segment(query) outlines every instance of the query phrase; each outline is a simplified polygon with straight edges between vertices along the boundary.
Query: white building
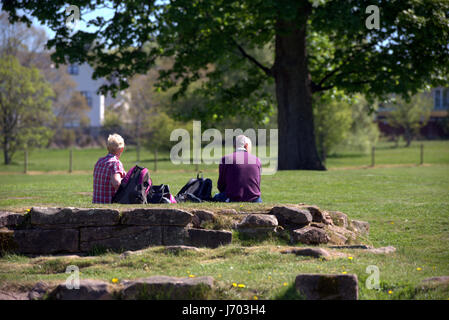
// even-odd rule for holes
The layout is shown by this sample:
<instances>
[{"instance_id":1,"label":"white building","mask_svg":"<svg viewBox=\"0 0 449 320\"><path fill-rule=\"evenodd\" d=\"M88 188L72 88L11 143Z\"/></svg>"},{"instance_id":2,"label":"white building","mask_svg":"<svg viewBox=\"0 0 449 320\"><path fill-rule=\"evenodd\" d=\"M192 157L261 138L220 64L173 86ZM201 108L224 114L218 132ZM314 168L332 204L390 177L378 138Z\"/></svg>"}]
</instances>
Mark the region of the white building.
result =
<instances>
[{"instance_id":1,"label":"white building","mask_svg":"<svg viewBox=\"0 0 449 320\"><path fill-rule=\"evenodd\" d=\"M67 71L77 85L77 89L86 99L88 104L91 108L88 115L90 121L90 125L94 132L98 132L98 129L103 125L105 109L109 106L119 104L123 102L122 93L115 98L112 98L109 94L105 97L104 95L97 93L98 89L107 82L103 78L95 80L92 77L94 71L92 67L87 64L78 65L76 64L71 64L67 66Z\"/></svg>"}]
</instances>

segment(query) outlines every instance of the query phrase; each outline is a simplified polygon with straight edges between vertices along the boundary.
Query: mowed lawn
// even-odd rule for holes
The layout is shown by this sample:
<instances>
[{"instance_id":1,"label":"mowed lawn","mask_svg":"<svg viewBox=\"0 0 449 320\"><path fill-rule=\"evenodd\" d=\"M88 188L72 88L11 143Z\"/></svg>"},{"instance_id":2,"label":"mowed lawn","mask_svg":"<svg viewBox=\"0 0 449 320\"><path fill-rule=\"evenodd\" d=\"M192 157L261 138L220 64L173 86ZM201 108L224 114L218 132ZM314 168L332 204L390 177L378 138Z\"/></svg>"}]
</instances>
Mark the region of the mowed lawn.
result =
<instances>
[{"instance_id":1,"label":"mowed lawn","mask_svg":"<svg viewBox=\"0 0 449 320\"><path fill-rule=\"evenodd\" d=\"M299 203L315 204L324 209L346 212L350 218L368 221L371 227L369 237L365 242L376 247L392 245L397 248L396 254L376 255L357 250L339 250L346 255L326 261L280 254L282 247L288 244L281 239L273 239L260 243L242 241L236 236L232 245L216 249L203 249L199 252L176 255L164 253L158 248L149 248L143 254L123 259L116 253L105 253L87 257L70 259L43 257L31 258L18 255L6 255L0 259L0 288L15 288L29 286L38 281L62 281L66 279L65 266L72 264L80 266L81 278L95 278L109 281L113 278L123 280L154 275L197 276L209 275L215 278L218 288L211 298L255 299L282 299L297 298L292 288L297 273L355 273L359 278L360 299L449 299L449 288L417 289L421 279L449 274L449 141L425 142L425 166L415 166L419 161L419 144L415 143L411 148L392 149L387 143L376 152L381 167L371 168L346 169L370 164L370 156L353 153L346 153L328 159L328 171L285 171L262 177L262 196L264 204ZM67 174L19 174L22 165L18 161L11 169L1 166L0 209L5 210L24 211L33 206L68 206L91 207L92 177L90 172ZM151 172L154 184L168 183L175 194L194 174L194 166L173 167L168 161L167 166ZM64 171L64 151L36 151L34 159L43 159L33 168L30 160L30 171ZM365 269L370 265L378 266L381 290L369 290L364 284L369 275ZM218 174L217 167L203 167L206 176L214 181L214 193ZM258 204L219 204L243 211ZM89 160L89 165L102 154L101 150L79 150L95 157ZM132 153L128 152L129 158L123 158L127 170L133 162ZM89 171L86 162L76 170ZM212 204L195 204L194 207L208 207ZM175 207L193 206L193 204L179 204ZM151 162L142 163L152 170ZM244 284L242 288L232 284Z\"/></svg>"}]
</instances>

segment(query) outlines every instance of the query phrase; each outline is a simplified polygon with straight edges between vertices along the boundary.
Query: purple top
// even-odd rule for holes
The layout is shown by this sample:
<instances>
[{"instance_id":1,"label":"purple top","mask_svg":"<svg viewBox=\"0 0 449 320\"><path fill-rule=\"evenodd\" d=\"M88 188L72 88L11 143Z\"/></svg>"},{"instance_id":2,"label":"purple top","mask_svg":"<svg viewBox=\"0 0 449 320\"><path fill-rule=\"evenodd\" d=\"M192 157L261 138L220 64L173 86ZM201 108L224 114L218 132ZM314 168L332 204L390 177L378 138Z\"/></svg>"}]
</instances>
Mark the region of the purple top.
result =
<instances>
[{"instance_id":1,"label":"purple top","mask_svg":"<svg viewBox=\"0 0 449 320\"><path fill-rule=\"evenodd\" d=\"M256 156L244 151L237 151L223 157L219 166L218 190L221 192L225 192L226 196L233 202L250 202L256 200L261 194L260 190L261 172L261 162Z\"/></svg>"}]
</instances>

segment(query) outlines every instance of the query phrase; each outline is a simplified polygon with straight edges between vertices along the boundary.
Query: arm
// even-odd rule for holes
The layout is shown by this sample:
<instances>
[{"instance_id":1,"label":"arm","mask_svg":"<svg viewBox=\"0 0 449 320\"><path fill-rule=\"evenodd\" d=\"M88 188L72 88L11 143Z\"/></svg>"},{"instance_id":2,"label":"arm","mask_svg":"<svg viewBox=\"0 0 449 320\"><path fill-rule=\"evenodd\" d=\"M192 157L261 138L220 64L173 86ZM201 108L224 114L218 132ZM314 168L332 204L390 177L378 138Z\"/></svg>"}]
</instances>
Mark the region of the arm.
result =
<instances>
[{"instance_id":1,"label":"arm","mask_svg":"<svg viewBox=\"0 0 449 320\"><path fill-rule=\"evenodd\" d=\"M116 173L114 174L113 174L111 179L111 183L115 191L118 189L121 183L122 177L120 173Z\"/></svg>"}]
</instances>

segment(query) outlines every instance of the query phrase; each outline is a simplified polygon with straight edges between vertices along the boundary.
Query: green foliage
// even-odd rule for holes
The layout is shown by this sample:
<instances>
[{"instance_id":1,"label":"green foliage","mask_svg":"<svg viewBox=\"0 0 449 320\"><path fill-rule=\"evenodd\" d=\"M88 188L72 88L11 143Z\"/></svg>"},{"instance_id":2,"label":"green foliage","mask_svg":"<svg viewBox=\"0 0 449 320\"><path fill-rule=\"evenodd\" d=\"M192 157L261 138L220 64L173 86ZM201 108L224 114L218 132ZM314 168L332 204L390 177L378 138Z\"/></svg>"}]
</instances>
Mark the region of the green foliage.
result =
<instances>
[{"instance_id":1,"label":"green foliage","mask_svg":"<svg viewBox=\"0 0 449 320\"><path fill-rule=\"evenodd\" d=\"M346 137L351 127L352 120L351 115L351 106L349 102L345 101L345 97L336 93L333 95L323 95L315 96L314 107L314 123L318 149L321 155L321 159L325 160L328 153L330 153L334 147Z\"/></svg>"},{"instance_id":2,"label":"green foliage","mask_svg":"<svg viewBox=\"0 0 449 320\"><path fill-rule=\"evenodd\" d=\"M312 91L320 91L335 87L349 93L364 92L370 99L392 92L403 95L414 93L427 84L434 86L446 84L449 71L449 58L447 45L449 41L448 20L449 3L445 0L405 0L397 1L381 0L376 3L381 10L380 29L367 30L365 8L373 3L367 0L345 1L320 1L313 7L311 1L284 0L280 1L249 0L245 1L210 1L190 0L171 3L158 1L142 2L113 0L108 2L115 11L111 18L97 17L87 22L98 29L94 31L79 31L71 35L65 25L66 17L61 2L51 2L42 7L37 0L24 2L17 0L4 3L2 9L9 13L12 21L30 22L33 16L48 25L57 33L48 43L50 48L56 48L52 58L58 63L65 63L67 58L72 62L88 62L95 67L94 77L119 76L118 81L104 88L115 92L128 86L128 80L135 74L144 74L161 57L174 57L172 65L160 71L160 87L167 88L177 86L180 94L187 92L188 87L207 73L208 78L200 90L208 97L212 96L214 101L209 103L208 115L205 108L201 114L205 119L215 115L251 112L257 120L272 107L273 96L264 90L273 76L274 38L283 32L276 22L295 20L308 25L307 44ZM90 11L105 1L90 0L78 3L81 12ZM268 48L268 53L259 54Z\"/></svg>"},{"instance_id":3,"label":"green foliage","mask_svg":"<svg viewBox=\"0 0 449 320\"><path fill-rule=\"evenodd\" d=\"M425 126L429 119L433 105L430 93L421 93L414 96L408 101L398 97L393 97L389 103L385 105L390 111L387 116L390 125L396 128L400 128L404 130L404 138L406 141L406 146L410 145L413 136L418 132L421 127Z\"/></svg>"},{"instance_id":4,"label":"green foliage","mask_svg":"<svg viewBox=\"0 0 449 320\"><path fill-rule=\"evenodd\" d=\"M5 56L0 59L0 105L0 132L5 164L9 164L13 155L18 149L25 148L31 148L46 145L53 134L49 127L54 117L51 106L51 99L53 92L50 86L43 78L37 69L33 67L29 68L21 66L19 62L15 57L9 56Z\"/></svg>"},{"instance_id":5,"label":"green foliage","mask_svg":"<svg viewBox=\"0 0 449 320\"><path fill-rule=\"evenodd\" d=\"M379 131L377 123L374 122L374 116L372 112L373 108L366 100L364 97L359 95L354 98L351 105L352 121L350 129L345 139L340 142L339 146L349 150L360 151L366 153L377 143L379 136Z\"/></svg>"}]
</instances>

